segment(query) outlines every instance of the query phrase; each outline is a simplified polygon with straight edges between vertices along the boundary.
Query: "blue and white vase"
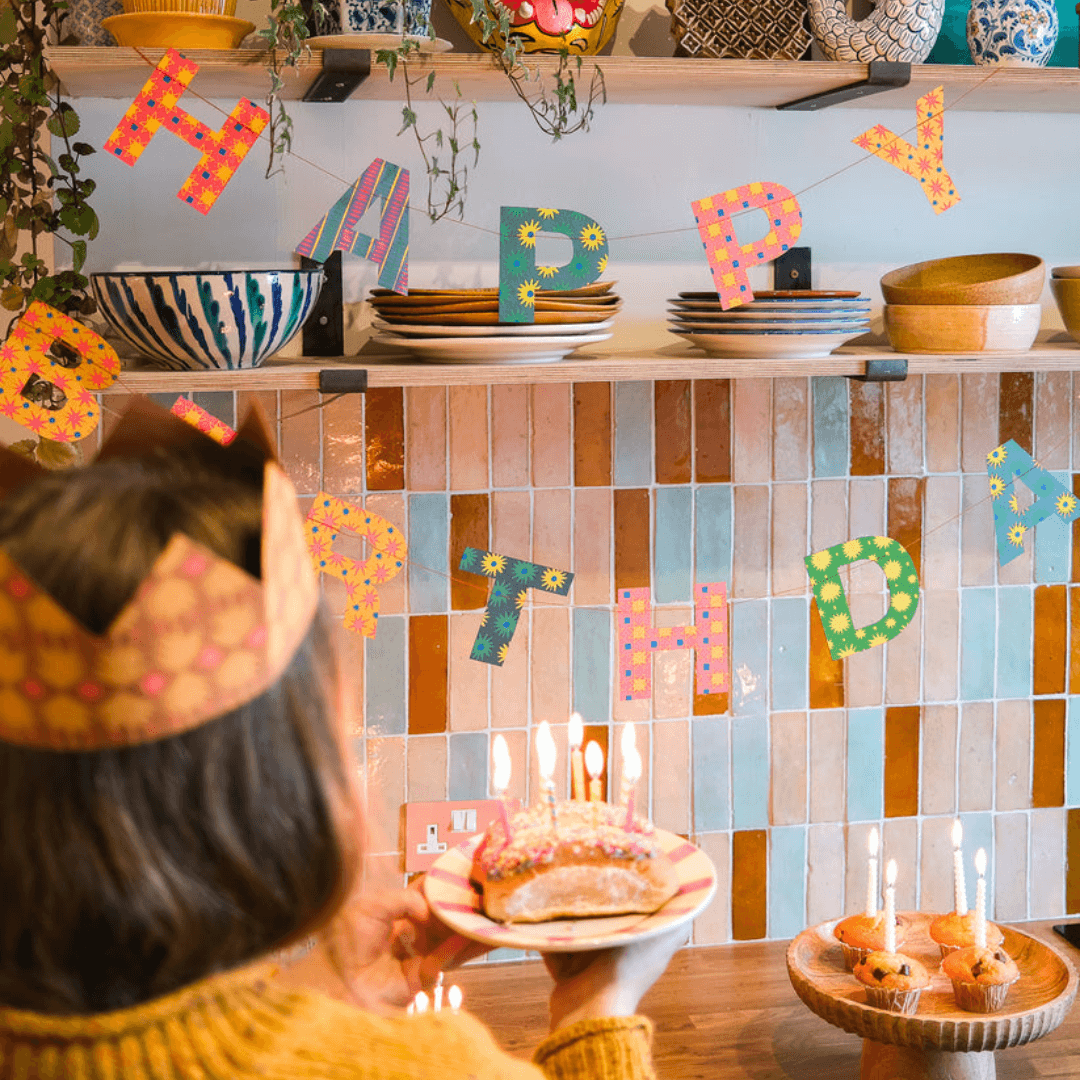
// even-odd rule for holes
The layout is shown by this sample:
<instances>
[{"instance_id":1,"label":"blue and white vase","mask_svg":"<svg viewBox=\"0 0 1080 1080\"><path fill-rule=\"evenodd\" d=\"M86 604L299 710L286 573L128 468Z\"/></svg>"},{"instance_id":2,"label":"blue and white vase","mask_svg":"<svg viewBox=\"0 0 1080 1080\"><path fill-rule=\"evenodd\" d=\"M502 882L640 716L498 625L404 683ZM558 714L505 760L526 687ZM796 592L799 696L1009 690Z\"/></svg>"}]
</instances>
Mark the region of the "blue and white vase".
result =
<instances>
[{"instance_id":1,"label":"blue and white vase","mask_svg":"<svg viewBox=\"0 0 1080 1080\"><path fill-rule=\"evenodd\" d=\"M1048 65L1055 47L1059 30L1058 14L1054 0L972 0L967 21L967 40L974 63L981 65L1030 66L1041 67Z\"/></svg>"}]
</instances>

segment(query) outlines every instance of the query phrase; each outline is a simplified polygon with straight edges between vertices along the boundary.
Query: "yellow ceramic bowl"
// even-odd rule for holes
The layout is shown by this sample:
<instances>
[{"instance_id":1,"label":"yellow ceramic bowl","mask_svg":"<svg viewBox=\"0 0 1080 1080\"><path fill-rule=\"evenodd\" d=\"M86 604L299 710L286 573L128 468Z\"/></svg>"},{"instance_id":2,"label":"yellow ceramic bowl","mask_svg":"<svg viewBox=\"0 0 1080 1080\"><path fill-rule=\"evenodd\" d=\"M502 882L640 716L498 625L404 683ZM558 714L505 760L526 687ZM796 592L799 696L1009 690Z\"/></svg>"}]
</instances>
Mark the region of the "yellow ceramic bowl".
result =
<instances>
[{"instance_id":1,"label":"yellow ceramic bowl","mask_svg":"<svg viewBox=\"0 0 1080 1080\"><path fill-rule=\"evenodd\" d=\"M185 12L139 12L111 16L101 21L101 25L112 33L119 45L152 48L235 49L245 37L255 29L254 24L245 20L223 16Z\"/></svg>"},{"instance_id":2,"label":"yellow ceramic bowl","mask_svg":"<svg viewBox=\"0 0 1080 1080\"><path fill-rule=\"evenodd\" d=\"M1045 265L1039 256L1017 253L993 253L945 258L914 264L891 271L881 278L882 293L887 304L904 305L1027 305L1037 303L1041 295L1045 278Z\"/></svg>"},{"instance_id":3,"label":"yellow ceramic bowl","mask_svg":"<svg viewBox=\"0 0 1080 1080\"><path fill-rule=\"evenodd\" d=\"M1053 277L1050 282L1051 288L1053 294L1067 331L1075 340L1080 341L1080 278L1076 277L1061 278Z\"/></svg>"},{"instance_id":4,"label":"yellow ceramic bowl","mask_svg":"<svg viewBox=\"0 0 1080 1080\"><path fill-rule=\"evenodd\" d=\"M236 8L236 0L122 0L125 13L183 12L197 14L205 14L234 17Z\"/></svg>"},{"instance_id":5,"label":"yellow ceramic bowl","mask_svg":"<svg viewBox=\"0 0 1080 1080\"><path fill-rule=\"evenodd\" d=\"M904 353L943 353L1016 352L1028 350L1034 342L1041 324L1041 306L1037 304L1017 305L886 305L883 311L885 331L894 349Z\"/></svg>"},{"instance_id":6,"label":"yellow ceramic bowl","mask_svg":"<svg viewBox=\"0 0 1080 1080\"><path fill-rule=\"evenodd\" d=\"M596 55L614 34L625 0L491 0L490 9L496 21L505 13L509 15L510 23L509 33L524 53L557 53L565 46L571 55ZM496 29L487 41L483 41L481 28L473 20L473 6L471 0L447 0L448 6L458 22L474 42L483 49L502 51L505 46L504 36ZM578 97L588 96L584 87L578 86Z\"/></svg>"}]
</instances>

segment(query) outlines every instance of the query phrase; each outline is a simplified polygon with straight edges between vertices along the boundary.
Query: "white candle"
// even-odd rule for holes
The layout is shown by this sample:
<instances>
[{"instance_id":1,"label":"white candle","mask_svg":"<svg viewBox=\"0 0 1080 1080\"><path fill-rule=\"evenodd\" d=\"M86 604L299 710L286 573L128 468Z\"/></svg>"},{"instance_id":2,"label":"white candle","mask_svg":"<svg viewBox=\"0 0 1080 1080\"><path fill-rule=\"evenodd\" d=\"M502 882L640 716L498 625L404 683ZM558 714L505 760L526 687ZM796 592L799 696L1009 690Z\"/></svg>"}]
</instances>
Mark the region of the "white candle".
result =
<instances>
[{"instance_id":1,"label":"white candle","mask_svg":"<svg viewBox=\"0 0 1080 1080\"><path fill-rule=\"evenodd\" d=\"M452 1012L457 1013L461 1007L463 998L463 994L460 987L455 984L450 986L447 992L447 1000Z\"/></svg>"},{"instance_id":2,"label":"white candle","mask_svg":"<svg viewBox=\"0 0 1080 1080\"><path fill-rule=\"evenodd\" d=\"M627 763L629 758L636 753L634 725L630 721L624 724L621 739L622 764L620 792L620 805L627 806L633 786L637 779L637 775L632 777L627 771Z\"/></svg>"},{"instance_id":3,"label":"white candle","mask_svg":"<svg viewBox=\"0 0 1080 1080\"><path fill-rule=\"evenodd\" d=\"M433 993L434 1000L433 1003L433 1011L438 1012L442 1010L444 987L444 976L441 971L438 975L436 984Z\"/></svg>"},{"instance_id":4,"label":"white candle","mask_svg":"<svg viewBox=\"0 0 1080 1080\"><path fill-rule=\"evenodd\" d=\"M963 863L962 840L962 825L960 819L955 819L952 829L954 880L954 906L956 914L963 916L968 913L966 890L965 872Z\"/></svg>"},{"instance_id":5,"label":"white candle","mask_svg":"<svg viewBox=\"0 0 1080 1080\"><path fill-rule=\"evenodd\" d=\"M570 748L572 792L572 799L582 801L586 799L585 777L585 764L582 749L582 745L584 738L584 729L582 717L575 711L570 717L568 731L568 740Z\"/></svg>"},{"instance_id":6,"label":"white candle","mask_svg":"<svg viewBox=\"0 0 1080 1080\"><path fill-rule=\"evenodd\" d=\"M429 1007L429 1000L427 994L420 990L416 995L413 1001L413 1011L417 1014L422 1014L427 1012Z\"/></svg>"},{"instance_id":7,"label":"white candle","mask_svg":"<svg viewBox=\"0 0 1080 1080\"><path fill-rule=\"evenodd\" d=\"M591 740L586 747L584 752L585 766L590 777L589 790L589 802L602 802L601 777L604 765L604 758L603 751L598 742Z\"/></svg>"},{"instance_id":8,"label":"white candle","mask_svg":"<svg viewBox=\"0 0 1080 1080\"><path fill-rule=\"evenodd\" d=\"M539 726L536 739L536 743L538 758L538 764L545 800L548 804L552 829L557 832L557 811L555 797L555 786L553 777L555 769L557 750L547 721L543 721Z\"/></svg>"},{"instance_id":9,"label":"white candle","mask_svg":"<svg viewBox=\"0 0 1080 1080\"><path fill-rule=\"evenodd\" d=\"M493 740L492 755L493 764L492 787L495 797L499 804L501 817L507 844L512 838L512 832L510 819L505 799L505 795L510 783L512 765L507 743L503 734L497 734Z\"/></svg>"},{"instance_id":10,"label":"white candle","mask_svg":"<svg viewBox=\"0 0 1080 1080\"><path fill-rule=\"evenodd\" d=\"M866 901L864 913L867 918L875 918L878 911L878 866L879 834L876 826L871 829L868 839L868 849L869 853Z\"/></svg>"},{"instance_id":11,"label":"white candle","mask_svg":"<svg viewBox=\"0 0 1080 1080\"><path fill-rule=\"evenodd\" d=\"M975 945L979 948L987 948L986 899L986 889L985 874L987 862L986 850L980 848L976 853L974 863L978 875L976 889L974 929Z\"/></svg>"},{"instance_id":12,"label":"white candle","mask_svg":"<svg viewBox=\"0 0 1080 1080\"><path fill-rule=\"evenodd\" d=\"M886 869L886 881L884 915L884 928L885 940L884 951L891 954L895 953L896 949L895 883L897 874L896 860L889 860Z\"/></svg>"}]
</instances>

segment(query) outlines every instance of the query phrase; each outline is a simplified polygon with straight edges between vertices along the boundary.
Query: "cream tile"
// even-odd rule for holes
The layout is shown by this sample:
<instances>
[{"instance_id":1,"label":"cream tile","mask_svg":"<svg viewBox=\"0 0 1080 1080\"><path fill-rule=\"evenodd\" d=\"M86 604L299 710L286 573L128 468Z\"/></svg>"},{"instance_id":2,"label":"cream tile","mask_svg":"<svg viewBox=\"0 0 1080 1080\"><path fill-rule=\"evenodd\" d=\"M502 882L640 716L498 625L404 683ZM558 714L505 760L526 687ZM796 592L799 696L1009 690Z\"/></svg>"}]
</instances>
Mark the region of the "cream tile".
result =
<instances>
[{"instance_id":1,"label":"cream tile","mask_svg":"<svg viewBox=\"0 0 1080 1080\"><path fill-rule=\"evenodd\" d=\"M565 570L571 569L571 492L567 489L535 490L534 497L532 562ZM544 594L541 603L557 606L569 606L569 598L553 594Z\"/></svg>"},{"instance_id":2,"label":"cream tile","mask_svg":"<svg viewBox=\"0 0 1080 1080\"><path fill-rule=\"evenodd\" d=\"M896 908L901 911L917 910L916 896L917 886L915 868L918 864L918 818L892 818L885 821L882 833L882 857L881 866L885 866L888 860L893 859L897 861L899 871L896 888Z\"/></svg>"},{"instance_id":3,"label":"cream tile","mask_svg":"<svg viewBox=\"0 0 1080 1080\"><path fill-rule=\"evenodd\" d=\"M372 852L390 852L398 850L401 842L400 825L401 806L405 801L405 740L402 736L366 739L366 778L365 830L368 850Z\"/></svg>"},{"instance_id":4,"label":"cream tile","mask_svg":"<svg viewBox=\"0 0 1080 1080\"><path fill-rule=\"evenodd\" d=\"M772 406L771 399L772 380L763 378L731 380L733 454L733 481L738 484L766 483L770 480L772 468L771 457Z\"/></svg>"},{"instance_id":5,"label":"cream tile","mask_svg":"<svg viewBox=\"0 0 1080 1080\"><path fill-rule=\"evenodd\" d=\"M922 823L922 837L920 857L920 894L918 907L920 911L940 913L954 910L953 875L953 848L951 840L951 831L954 819L950 817L925 818ZM974 895L970 894L968 903L973 903Z\"/></svg>"},{"instance_id":6,"label":"cream tile","mask_svg":"<svg viewBox=\"0 0 1080 1080\"><path fill-rule=\"evenodd\" d=\"M1034 810L1031 815L1031 833L1029 878L1030 886L1030 907L1029 916L1034 919L1053 919L1064 915L1065 844L1065 810L1060 808Z\"/></svg>"},{"instance_id":7,"label":"cream tile","mask_svg":"<svg viewBox=\"0 0 1080 1080\"><path fill-rule=\"evenodd\" d=\"M992 702L978 702L962 704L960 721L959 772L958 778L959 792L959 811L966 812L991 810L992 804L994 777L994 723Z\"/></svg>"},{"instance_id":8,"label":"cream tile","mask_svg":"<svg viewBox=\"0 0 1080 1080\"><path fill-rule=\"evenodd\" d=\"M1029 813L1007 813L994 816L994 842L993 917L1003 923L1028 919L1027 881L1028 877L1028 839ZM973 886L969 885L969 904L974 902Z\"/></svg>"},{"instance_id":9,"label":"cream tile","mask_svg":"<svg viewBox=\"0 0 1080 1080\"><path fill-rule=\"evenodd\" d=\"M447 396L445 387L410 387L405 389L406 483L410 491L445 490L447 479Z\"/></svg>"},{"instance_id":10,"label":"cream tile","mask_svg":"<svg viewBox=\"0 0 1080 1080\"><path fill-rule=\"evenodd\" d=\"M986 454L998 444L999 418L998 391L999 377L997 373L962 374L961 410L962 468L964 472L985 472Z\"/></svg>"},{"instance_id":11,"label":"cream tile","mask_svg":"<svg viewBox=\"0 0 1080 1080\"><path fill-rule=\"evenodd\" d=\"M695 841L711 859L717 874L717 889L711 904L694 922L693 941L696 945L724 944L731 940L731 842L729 833L705 833L696 835Z\"/></svg>"},{"instance_id":12,"label":"cream tile","mask_svg":"<svg viewBox=\"0 0 1080 1080\"><path fill-rule=\"evenodd\" d=\"M1004 701L997 704L996 731L996 791L995 808L1000 811L1028 809L1031 805L1031 704L1026 701Z\"/></svg>"},{"instance_id":13,"label":"cream tile","mask_svg":"<svg viewBox=\"0 0 1080 1080\"><path fill-rule=\"evenodd\" d=\"M810 765L809 788L809 818L811 822L843 822L845 814L846 756L846 726L845 713L841 710L812 712L809 719Z\"/></svg>"},{"instance_id":14,"label":"cream tile","mask_svg":"<svg viewBox=\"0 0 1080 1080\"><path fill-rule=\"evenodd\" d=\"M922 551L920 573L923 588L930 590L953 588L957 585L959 572L960 524L960 482L957 476L931 476L926 479Z\"/></svg>"},{"instance_id":15,"label":"cream tile","mask_svg":"<svg viewBox=\"0 0 1080 1080\"><path fill-rule=\"evenodd\" d=\"M529 714L529 664L531 637L527 619L521 618L502 668L491 665L490 688L490 705L491 727L527 727Z\"/></svg>"},{"instance_id":16,"label":"cream tile","mask_svg":"<svg viewBox=\"0 0 1080 1080\"><path fill-rule=\"evenodd\" d=\"M481 625L483 611L460 612L449 615L449 656L448 660L449 708L450 731L482 730L488 727L488 682L491 665L470 659L473 642Z\"/></svg>"},{"instance_id":17,"label":"cream tile","mask_svg":"<svg viewBox=\"0 0 1080 1080\"><path fill-rule=\"evenodd\" d=\"M487 396L487 386L451 386L449 392L449 432L450 482L454 491L486 490L489 486Z\"/></svg>"},{"instance_id":18,"label":"cream tile","mask_svg":"<svg viewBox=\"0 0 1080 1080\"><path fill-rule=\"evenodd\" d=\"M680 718L691 716L695 657L694 650L672 650L653 654L653 691L652 708L653 716L658 719ZM659 627L693 625L695 612L689 607L654 609L654 626Z\"/></svg>"},{"instance_id":19,"label":"cream tile","mask_svg":"<svg viewBox=\"0 0 1080 1080\"><path fill-rule=\"evenodd\" d=\"M493 551L503 554L526 557L531 550L531 499L528 491L494 491L490 497Z\"/></svg>"},{"instance_id":20,"label":"cream tile","mask_svg":"<svg viewBox=\"0 0 1080 1080\"><path fill-rule=\"evenodd\" d=\"M924 591L920 605L926 630L926 639L924 649L924 681L923 700L930 702L951 701L956 699L959 664L959 596L956 590L948 591Z\"/></svg>"},{"instance_id":21,"label":"cream tile","mask_svg":"<svg viewBox=\"0 0 1080 1080\"><path fill-rule=\"evenodd\" d=\"M853 539L868 536L886 535L885 502L886 484L884 478L865 478L853 478L850 482L848 536ZM883 575L879 566L867 559L853 564L849 568L850 592L881 592L885 584Z\"/></svg>"},{"instance_id":22,"label":"cream tile","mask_svg":"<svg viewBox=\"0 0 1080 1080\"><path fill-rule=\"evenodd\" d=\"M567 486L570 482L571 442L571 383L553 384L539 384L531 386L532 448L532 483L537 487Z\"/></svg>"},{"instance_id":23,"label":"cream tile","mask_svg":"<svg viewBox=\"0 0 1080 1080\"><path fill-rule=\"evenodd\" d=\"M506 739L511 761L511 780L506 797L520 799L523 805L528 805L536 793L531 796L528 789L530 772L529 767L530 746L528 730L523 729L509 729L498 732Z\"/></svg>"},{"instance_id":24,"label":"cream tile","mask_svg":"<svg viewBox=\"0 0 1080 1080\"><path fill-rule=\"evenodd\" d=\"M822 825L811 825L808 831L807 896L807 925L814 925L833 919L847 909L838 890L845 877L845 829L841 823ZM865 879L862 893L865 893Z\"/></svg>"},{"instance_id":25,"label":"cream tile","mask_svg":"<svg viewBox=\"0 0 1080 1080\"><path fill-rule=\"evenodd\" d=\"M535 721L565 722L571 711L570 613L567 608L535 606L532 613L533 640L530 652L532 667L532 715Z\"/></svg>"},{"instance_id":26,"label":"cream tile","mask_svg":"<svg viewBox=\"0 0 1080 1080\"><path fill-rule=\"evenodd\" d=\"M904 382L886 384L886 448L888 460L887 467L890 475L921 476L923 472L923 385L922 378L910 376Z\"/></svg>"},{"instance_id":27,"label":"cream tile","mask_svg":"<svg viewBox=\"0 0 1080 1080\"><path fill-rule=\"evenodd\" d=\"M809 584L803 559L808 554L807 539L807 488L803 483L789 484L778 483L772 487L772 550L771 555L772 589L774 595L791 595L807 591Z\"/></svg>"},{"instance_id":28,"label":"cream tile","mask_svg":"<svg viewBox=\"0 0 1080 1080\"><path fill-rule=\"evenodd\" d=\"M1070 459L1071 403L1071 383L1070 374L1066 372L1038 372L1035 377L1034 456L1044 468L1055 470L1065 470L1069 468Z\"/></svg>"},{"instance_id":29,"label":"cream tile","mask_svg":"<svg viewBox=\"0 0 1080 1080\"><path fill-rule=\"evenodd\" d=\"M994 540L994 535L992 531L987 538L987 547L989 551L994 553L994 559L997 575L997 581L999 585L1022 585L1031 583L1034 579L1034 540L1031 534L1027 537L1022 552L1004 566L998 565Z\"/></svg>"},{"instance_id":30,"label":"cream tile","mask_svg":"<svg viewBox=\"0 0 1080 1080\"><path fill-rule=\"evenodd\" d=\"M654 723L652 727L653 751L652 791L653 795L653 820L658 827L682 835L690 832L690 792L693 786L690 771L689 720L675 720Z\"/></svg>"},{"instance_id":31,"label":"cream tile","mask_svg":"<svg viewBox=\"0 0 1080 1080\"><path fill-rule=\"evenodd\" d=\"M883 668L886 658L885 647L876 647L855 654L844 661L845 671L845 702L852 708L882 705L884 698L884 679ZM872 624L884 615L887 593L857 593L848 597L854 626L861 627ZM878 576L884 580L879 571Z\"/></svg>"},{"instance_id":32,"label":"cream tile","mask_svg":"<svg viewBox=\"0 0 1080 1080\"><path fill-rule=\"evenodd\" d=\"M922 710L921 739L922 768L920 786L920 812L925 815L954 814L956 809L957 747L958 724L957 709L954 705L925 705Z\"/></svg>"},{"instance_id":33,"label":"cream tile","mask_svg":"<svg viewBox=\"0 0 1080 1080\"><path fill-rule=\"evenodd\" d=\"M965 475L962 479L962 491L963 509L961 520L961 581L964 586L989 585L995 584L997 561L992 510L988 494L986 472Z\"/></svg>"},{"instance_id":34,"label":"cream tile","mask_svg":"<svg viewBox=\"0 0 1080 1080\"><path fill-rule=\"evenodd\" d=\"M925 413L926 417L926 459L927 471L931 473L944 473L957 471L959 467L959 447L960 443L959 414L960 379L955 375L927 375L924 379Z\"/></svg>"},{"instance_id":35,"label":"cream tile","mask_svg":"<svg viewBox=\"0 0 1080 1080\"><path fill-rule=\"evenodd\" d=\"M573 568L575 577L571 593L574 606L609 605L613 601L611 572L612 554L612 492L604 488L579 488L574 490L574 553Z\"/></svg>"},{"instance_id":36,"label":"cream tile","mask_svg":"<svg viewBox=\"0 0 1080 1080\"><path fill-rule=\"evenodd\" d=\"M743 486L734 488L734 532L731 595L738 598L761 597L768 595L769 517L769 487L763 486Z\"/></svg>"},{"instance_id":37,"label":"cream tile","mask_svg":"<svg viewBox=\"0 0 1080 1080\"><path fill-rule=\"evenodd\" d=\"M845 831L845 856L843 914L854 914L864 911L867 893L868 865L868 838L870 830L876 823L869 822L848 825ZM834 893L839 890L839 881L833 881ZM885 858L899 857L892 853L886 853ZM880 836L882 826L877 824ZM883 859L880 865L884 865Z\"/></svg>"},{"instance_id":38,"label":"cream tile","mask_svg":"<svg viewBox=\"0 0 1080 1080\"><path fill-rule=\"evenodd\" d=\"M770 731L770 823L775 826L801 824L807 820L807 714L798 713L774 713L769 717Z\"/></svg>"},{"instance_id":39,"label":"cream tile","mask_svg":"<svg viewBox=\"0 0 1080 1080\"><path fill-rule=\"evenodd\" d=\"M625 701L616 699L613 703L612 710L613 720L620 722L647 723L651 718L651 699L644 699Z\"/></svg>"},{"instance_id":40,"label":"cream tile","mask_svg":"<svg viewBox=\"0 0 1080 1080\"><path fill-rule=\"evenodd\" d=\"M804 378L776 378L773 382L773 479L778 480L802 480L808 476L808 423L809 419L808 400L808 380Z\"/></svg>"},{"instance_id":41,"label":"cream tile","mask_svg":"<svg viewBox=\"0 0 1080 1080\"><path fill-rule=\"evenodd\" d=\"M491 391L492 482L494 487L526 487L530 481L529 396L529 387L521 385L493 385Z\"/></svg>"},{"instance_id":42,"label":"cream tile","mask_svg":"<svg viewBox=\"0 0 1080 1080\"><path fill-rule=\"evenodd\" d=\"M848 529L847 481L841 479L813 481L811 487L811 539L810 548L811 552L821 550L849 539Z\"/></svg>"},{"instance_id":43,"label":"cream tile","mask_svg":"<svg viewBox=\"0 0 1080 1080\"><path fill-rule=\"evenodd\" d=\"M921 676L922 656L921 640L925 609L920 605L908 626L884 646L886 679L885 700L887 704L908 705L919 700L922 680Z\"/></svg>"},{"instance_id":44,"label":"cream tile","mask_svg":"<svg viewBox=\"0 0 1080 1080\"><path fill-rule=\"evenodd\" d=\"M408 535L405 528L406 510L405 497L398 494L381 493L368 495L363 504L365 509L378 514ZM393 578L379 587L380 615L405 613L406 609L407 579L406 567Z\"/></svg>"},{"instance_id":45,"label":"cream tile","mask_svg":"<svg viewBox=\"0 0 1080 1080\"><path fill-rule=\"evenodd\" d=\"M417 736L407 738L407 781L408 801L438 801L447 799L447 738L443 735Z\"/></svg>"}]
</instances>

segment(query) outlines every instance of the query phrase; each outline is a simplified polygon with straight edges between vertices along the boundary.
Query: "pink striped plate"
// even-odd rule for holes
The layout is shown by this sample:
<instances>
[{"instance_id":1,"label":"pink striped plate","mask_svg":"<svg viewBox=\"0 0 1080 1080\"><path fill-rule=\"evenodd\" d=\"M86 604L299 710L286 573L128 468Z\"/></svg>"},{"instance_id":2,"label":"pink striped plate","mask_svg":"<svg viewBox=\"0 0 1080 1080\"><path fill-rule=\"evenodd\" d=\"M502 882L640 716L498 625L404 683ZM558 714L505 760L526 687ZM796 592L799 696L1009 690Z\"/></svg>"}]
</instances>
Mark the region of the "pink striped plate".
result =
<instances>
[{"instance_id":1,"label":"pink striped plate","mask_svg":"<svg viewBox=\"0 0 1080 1080\"><path fill-rule=\"evenodd\" d=\"M702 850L677 835L658 829L655 836L675 867L680 885L679 892L653 914L558 920L541 923L499 924L483 914L480 887L472 882L473 855L481 837L475 836L440 856L424 878L425 895L434 913L447 925L464 936L491 945L550 952L571 952L613 947L651 937L694 919L709 903L716 889L716 873L710 859Z\"/></svg>"}]
</instances>

